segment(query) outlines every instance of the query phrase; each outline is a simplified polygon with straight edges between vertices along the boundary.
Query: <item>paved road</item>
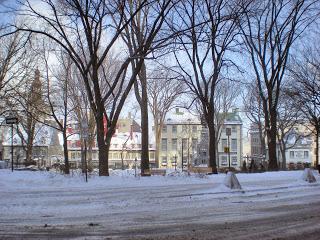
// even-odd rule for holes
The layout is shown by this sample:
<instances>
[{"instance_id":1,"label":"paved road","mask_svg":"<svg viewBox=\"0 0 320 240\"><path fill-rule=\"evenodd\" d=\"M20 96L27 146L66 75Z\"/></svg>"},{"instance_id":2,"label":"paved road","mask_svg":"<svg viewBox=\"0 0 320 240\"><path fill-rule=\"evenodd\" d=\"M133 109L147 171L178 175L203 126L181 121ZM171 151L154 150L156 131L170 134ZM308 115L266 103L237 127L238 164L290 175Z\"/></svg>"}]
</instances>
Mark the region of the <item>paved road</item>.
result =
<instances>
[{"instance_id":1,"label":"paved road","mask_svg":"<svg viewBox=\"0 0 320 240\"><path fill-rule=\"evenodd\" d=\"M81 188L76 188L71 191L59 191L59 189L22 191L10 191L1 193L0 200L1 211L0 220L0 239L41 239L45 238L102 239L217 239L320 239L320 185L282 187L278 185L267 191L256 189L251 191L241 192L210 192L211 184L207 183L185 185L154 187L148 191L141 187L100 189L88 190Z\"/></svg>"}]
</instances>

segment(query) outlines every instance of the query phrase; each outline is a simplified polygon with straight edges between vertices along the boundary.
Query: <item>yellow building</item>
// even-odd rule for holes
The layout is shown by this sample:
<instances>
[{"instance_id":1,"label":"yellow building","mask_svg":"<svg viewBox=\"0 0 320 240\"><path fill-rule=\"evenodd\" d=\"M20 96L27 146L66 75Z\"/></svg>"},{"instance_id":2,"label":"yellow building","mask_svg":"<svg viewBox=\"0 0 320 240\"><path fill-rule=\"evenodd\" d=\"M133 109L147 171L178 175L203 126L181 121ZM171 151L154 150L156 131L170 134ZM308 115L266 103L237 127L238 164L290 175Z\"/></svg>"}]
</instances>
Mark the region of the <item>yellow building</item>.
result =
<instances>
[{"instance_id":1,"label":"yellow building","mask_svg":"<svg viewBox=\"0 0 320 240\"><path fill-rule=\"evenodd\" d=\"M181 112L177 109L165 122L162 131L160 146L160 153L159 155L160 167L165 168L172 168L176 167L181 168L186 168L189 164L195 166L208 164L209 154L209 138L208 129L202 124L198 118L185 112ZM218 167L227 167L229 164L229 159L231 167L240 168L242 156L242 122L236 110L235 112L228 113L221 129L217 152L218 154L217 163ZM230 146L230 160L228 154L224 152L226 147ZM226 129L230 129L229 142L226 133Z\"/></svg>"}]
</instances>

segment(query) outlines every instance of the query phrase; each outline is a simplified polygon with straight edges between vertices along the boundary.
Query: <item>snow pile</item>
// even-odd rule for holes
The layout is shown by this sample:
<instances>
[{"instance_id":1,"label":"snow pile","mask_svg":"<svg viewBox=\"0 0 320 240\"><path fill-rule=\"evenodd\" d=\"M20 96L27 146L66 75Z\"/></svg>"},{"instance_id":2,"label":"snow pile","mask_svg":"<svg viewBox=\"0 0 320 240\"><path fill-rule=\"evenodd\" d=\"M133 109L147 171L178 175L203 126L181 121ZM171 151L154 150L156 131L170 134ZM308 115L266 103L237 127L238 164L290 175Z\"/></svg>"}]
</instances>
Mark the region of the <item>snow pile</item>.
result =
<instances>
[{"instance_id":1,"label":"snow pile","mask_svg":"<svg viewBox=\"0 0 320 240\"><path fill-rule=\"evenodd\" d=\"M231 189L242 189L240 184L236 176L233 172L229 171L226 176L224 180L224 185Z\"/></svg>"},{"instance_id":2,"label":"snow pile","mask_svg":"<svg viewBox=\"0 0 320 240\"><path fill-rule=\"evenodd\" d=\"M316 182L316 179L312 172L310 168L306 168L303 173L302 178L305 182L306 181L310 183L312 183Z\"/></svg>"}]
</instances>

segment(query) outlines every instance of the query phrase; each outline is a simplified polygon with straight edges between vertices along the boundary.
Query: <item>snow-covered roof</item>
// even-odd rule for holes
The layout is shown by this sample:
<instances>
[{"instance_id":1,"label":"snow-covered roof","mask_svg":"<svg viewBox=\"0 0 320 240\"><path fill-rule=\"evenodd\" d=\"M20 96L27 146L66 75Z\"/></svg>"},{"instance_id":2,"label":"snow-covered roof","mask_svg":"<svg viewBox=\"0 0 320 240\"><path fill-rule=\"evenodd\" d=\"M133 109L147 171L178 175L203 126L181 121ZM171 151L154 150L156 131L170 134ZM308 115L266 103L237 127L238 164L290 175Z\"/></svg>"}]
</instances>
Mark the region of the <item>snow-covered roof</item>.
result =
<instances>
[{"instance_id":1,"label":"snow-covered roof","mask_svg":"<svg viewBox=\"0 0 320 240\"><path fill-rule=\"evenodd\" d=\"M174 111L170 111L167 115L166 119L165 120L165 124L169 125L172 124L201 124L201 122L198 116L196 116L196 115L186 111L182 111L178 108L177 107Z\"/></svg>"},{"instance_id":2,"label":"snow-covered roof","mask_svg":"<svg viewBox=\"0 0 320 240\"><path fill-rule=\"evenodd\" d=\"M193 125L193 124L200 125L201 121L199 116L193 113L187 111L183 111L177 108L177 109L168 113L165 122L166 125L180 124L184 124ZM242 121L237 111L234 111L226 113L225 118L225 124L238 124L236 125L242 124Z\"/></svg>"}]
</instances>

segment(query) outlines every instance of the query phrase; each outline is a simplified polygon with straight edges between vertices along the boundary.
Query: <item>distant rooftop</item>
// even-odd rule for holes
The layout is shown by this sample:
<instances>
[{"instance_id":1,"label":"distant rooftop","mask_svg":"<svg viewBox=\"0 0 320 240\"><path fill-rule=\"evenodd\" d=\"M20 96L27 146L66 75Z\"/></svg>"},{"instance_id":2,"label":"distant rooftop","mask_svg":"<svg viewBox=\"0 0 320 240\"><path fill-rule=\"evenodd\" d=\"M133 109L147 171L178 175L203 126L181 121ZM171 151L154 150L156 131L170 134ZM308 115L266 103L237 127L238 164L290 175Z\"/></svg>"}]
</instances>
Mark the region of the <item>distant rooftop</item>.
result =
<instances>
[{"instance_id":1,"label":"distant rooftop","mask_svg":"<svg viewBox=\"0 0 320 240\"><path fill-rule=\"evenodd\" d=\"M194 114L187 111L181 111L181 109L177 108L173 111L168 113L168 115L165 121L165 124L169 125L178 124L194 124L198 125L201 124L200 116L198 116ZM242 121L238 113L238 109L235 109L231 112L226 113L225 123L231 124L233 123L242 124Z\"/></svg>"}]
</instances>

